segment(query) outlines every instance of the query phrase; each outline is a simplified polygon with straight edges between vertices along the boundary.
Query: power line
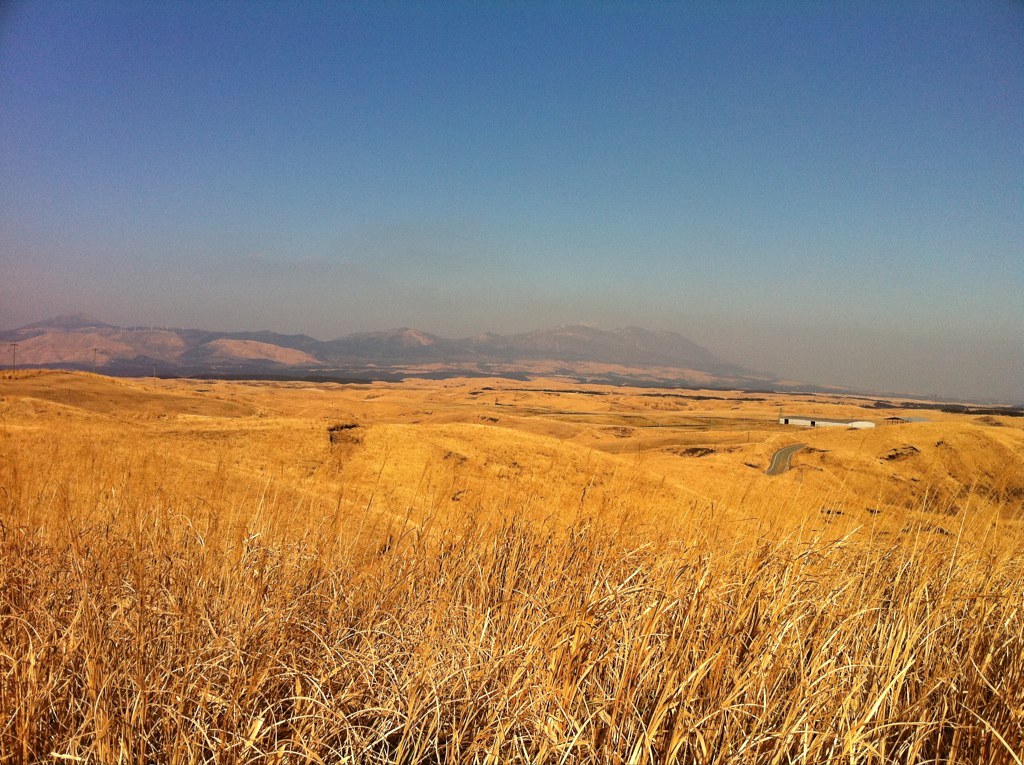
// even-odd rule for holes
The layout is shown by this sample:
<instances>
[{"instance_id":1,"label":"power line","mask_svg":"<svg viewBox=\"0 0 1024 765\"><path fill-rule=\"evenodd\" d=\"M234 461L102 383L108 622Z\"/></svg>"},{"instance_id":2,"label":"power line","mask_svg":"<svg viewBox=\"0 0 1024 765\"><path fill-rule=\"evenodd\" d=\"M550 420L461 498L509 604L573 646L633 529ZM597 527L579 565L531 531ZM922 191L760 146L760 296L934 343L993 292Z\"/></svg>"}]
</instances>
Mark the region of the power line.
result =
<instances>
[{"instance_id":1,"label":"power line","mask_svg":"<svg viewBox=\"0 0 1024 765\"><path fill-rule=\"evenodd\" d=\"M12 354L12 371L16 370L16 351L20 344L13 342L9 344Z\"/></svg>"}]
</instances>

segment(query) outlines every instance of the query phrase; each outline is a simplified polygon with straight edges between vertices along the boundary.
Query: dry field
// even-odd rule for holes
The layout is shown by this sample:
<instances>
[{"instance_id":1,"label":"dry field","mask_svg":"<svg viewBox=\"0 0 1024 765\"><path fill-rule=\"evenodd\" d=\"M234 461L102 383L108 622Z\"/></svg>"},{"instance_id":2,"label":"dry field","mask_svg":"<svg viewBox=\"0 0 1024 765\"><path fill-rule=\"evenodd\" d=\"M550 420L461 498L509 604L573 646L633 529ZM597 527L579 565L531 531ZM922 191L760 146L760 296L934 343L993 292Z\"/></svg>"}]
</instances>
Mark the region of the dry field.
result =
<instances>
[{"instance_id":1,"label":"dry field","mask_svg":"<svg viewBox=\"0 0 1024 765\"><path fill-rule=\"evenodd\" d=\"M244 382L117 380L86 374L29 371L0 376L0 763L1021 763L1024 740L1024 425L1020 420L923 412L931 421L864 431L788 429L775 424L780 412L878 420L894 411L865 409L857 398L584 387L560 381L459 380L354 386ZM795 441L809 444L783 476L764 475L772 452Z\"/></svg>"}]
</instances>

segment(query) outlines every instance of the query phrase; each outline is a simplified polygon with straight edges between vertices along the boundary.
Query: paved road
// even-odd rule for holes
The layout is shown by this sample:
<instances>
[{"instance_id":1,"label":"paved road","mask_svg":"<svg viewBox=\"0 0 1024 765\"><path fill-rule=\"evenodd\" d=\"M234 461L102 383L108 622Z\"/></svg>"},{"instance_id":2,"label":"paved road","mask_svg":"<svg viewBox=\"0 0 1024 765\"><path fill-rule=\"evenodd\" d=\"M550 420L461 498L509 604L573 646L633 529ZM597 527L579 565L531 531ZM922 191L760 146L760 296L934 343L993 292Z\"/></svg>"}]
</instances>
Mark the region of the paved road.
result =
<instances>
[{"instance_id":1,"label":"paved road","mask_svg":"<svg viewBox=\"0 0 1024 765\"><path fill-rule=\"evenodd\" d=\"M767 471L767 475L777 475L782 473L789 469L791 457L798 451L806 446L806 444L799 443L784 447L775 452L773 456L769 467Z\"/></svg>"}]
</instances>

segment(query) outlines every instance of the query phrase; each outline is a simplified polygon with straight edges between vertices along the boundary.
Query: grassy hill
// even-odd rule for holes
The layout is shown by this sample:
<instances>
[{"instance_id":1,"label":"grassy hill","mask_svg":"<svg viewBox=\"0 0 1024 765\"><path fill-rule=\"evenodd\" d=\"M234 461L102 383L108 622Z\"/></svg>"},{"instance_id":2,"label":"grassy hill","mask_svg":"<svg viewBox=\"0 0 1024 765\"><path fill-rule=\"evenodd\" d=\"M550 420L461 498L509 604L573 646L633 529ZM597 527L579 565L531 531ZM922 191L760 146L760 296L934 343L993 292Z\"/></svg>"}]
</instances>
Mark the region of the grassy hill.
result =
<instances>
[{"instance_id":1,"label":"grassy hill","mask_svg":"<svg viewBox=\"0 0 1024 765\"><path fill-rule=\"evenodd\" d=\"M642 389L476 379L357 385L258 382L118 380L83 373L22 372L0 376L0 761L755 763L1017 762L1024 745L1024 429L1019 418L928 412L931 421L864 431L792 429L775 424L779 406L834 417L878 417L852 398L703 391L658 396ZM782 476L764 475L772 452L794 441L808 444Z\"/></svg>"}]
</instances>

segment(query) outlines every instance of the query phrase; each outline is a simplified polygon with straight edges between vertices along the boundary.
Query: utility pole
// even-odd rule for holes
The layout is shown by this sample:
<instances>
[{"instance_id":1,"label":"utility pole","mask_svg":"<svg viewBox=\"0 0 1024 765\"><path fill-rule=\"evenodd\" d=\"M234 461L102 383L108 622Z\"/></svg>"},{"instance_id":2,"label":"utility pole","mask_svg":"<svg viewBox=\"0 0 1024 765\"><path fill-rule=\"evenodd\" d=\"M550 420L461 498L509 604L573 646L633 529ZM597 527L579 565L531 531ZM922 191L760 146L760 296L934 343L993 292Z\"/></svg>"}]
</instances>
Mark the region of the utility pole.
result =
<instances>
[{"instance_id":1,"label":"utility pole","mask_svg":"<svg viewBox=\"0 0 1024 765\"><path fill-rule=\"evenodd\" d=\"M97 353L100 349L96 347L92 347L93 355L92 371L95 375L96 369L96 365Z\"/></svg>"},{"instance_id":2,"label":"utility pole","mask_svg":"<svg viewBox=\"0 0 1024 765\"><path fill-rule=\"evenodd\" d=\"M19 344L15 342L11 342L9 347L10 347L12 354L12 371L16 371L16 351L19 346Z\"/></svg>"}]
</instances>

